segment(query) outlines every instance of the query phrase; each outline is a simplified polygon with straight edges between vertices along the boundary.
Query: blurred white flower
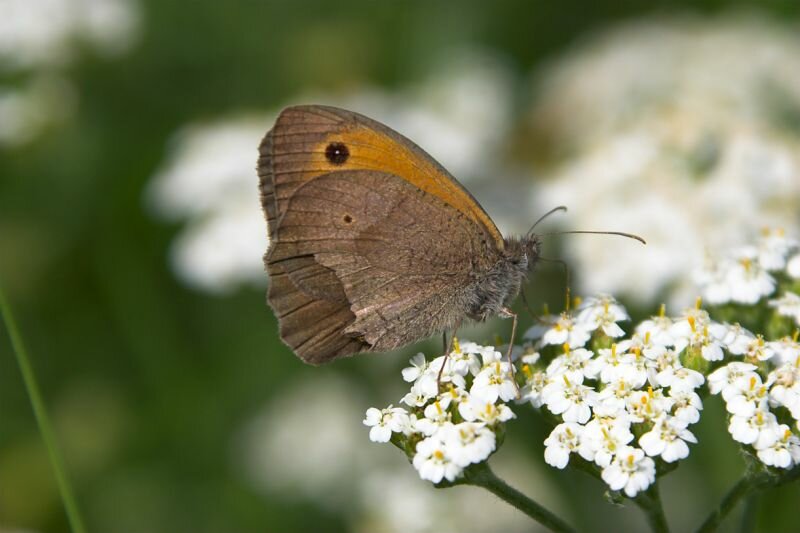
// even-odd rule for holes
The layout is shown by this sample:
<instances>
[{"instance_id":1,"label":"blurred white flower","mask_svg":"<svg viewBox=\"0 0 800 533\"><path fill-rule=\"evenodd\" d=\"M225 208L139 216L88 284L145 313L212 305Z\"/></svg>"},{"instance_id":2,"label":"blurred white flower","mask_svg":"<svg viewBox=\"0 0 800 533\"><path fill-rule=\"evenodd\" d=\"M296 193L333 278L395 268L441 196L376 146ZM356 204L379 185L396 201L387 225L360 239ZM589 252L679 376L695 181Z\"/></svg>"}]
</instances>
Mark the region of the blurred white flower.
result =
<instances>
[{"instance_id":1,"label":"blurred white flower","mask_svg":"<svg viewBox=\"0 0 800 533\"><path fill-rule=\"evenodd\" d=\"M247 423L236 442L234 457L245 477L258 489L268 495L310 499L325 508L334 509L351 501L359 480L364 473L385 468L386 462L377 449L369 449L354 453L363 437L364 429L360 419L352 416L353 412L363 412L364 403L358 383L329 375L325 378L319 376L289 385Z\"/></svg>"},{"instance_id":2,"label":"blurred white flower","mask_svg":"<svg viewBox=\"0 0 800 533\"><path fill-rule=\"evenodd\" d=\"M172 263L179 276L192 285L211 292L227 292L243 283L264 286L265 278L262 256L268 245L266 226L259 203L254 168L258 143L273 119L269 116L261 117L251 116L208 124L188 126L175 136L172 153L150 183L146 199L157 215L172 222L187 219L188 223L172 245Z\"/></svg>"},{"instance_id":3,"label":"blurred white flower","mask_svg":"<svg viewBox=\"0 0 800 533\"><path fill-rule=\"evenodd\" d=\"M800 279L800 254L795 254L787 263L786 271L791 277L796 279Z\"/></svg>"},{"instance_id":4,"label":"blurred white flower","mask_svg":"<svg viewBox=\"0 0 800 533\"><path fill-rule=\"evenodd\" d=\"M78 40L88 44L101 53L114 55L128 49L137 35L140 21L140 10L137 0L1 0L0 5L0 67L25 68L59 65L70 59L75 50L74 41Z\"/></svg>"},{"instance_id":5,"label":"blurred white flower","mask_svg":"<svg viewBox=\"0 0 800 533\"><path fill-rule=\"evenodd\" d=\"M780 296L780 297L769 301L769 305L775 308L780 315L791 317L795 321L798 326L800 326L800 295L787 291Z\"/></svg>"},{"instance_id":6,"label":"blurred white flower","mask_svg":"<svg viewBox=\"0 0 800 533\"><path fill-rule=\"evenodd\" d=\"M599 328L608 336L613 337L620 337L625 333L616 322L631 320L625 308L621 305L610 295L601 295L598 297L594 297L588 298L581 303L577 310L577 318L578 322L584 325L589 331L593 331Z\"/></svg>"},{"instance_id":7,"label":"blurred white flower","mask_svg":"<svg viewBox=\"0 0 800 533\"><path fill-rule=\"evenodd\" d=\"M576 238L570 242L571 262L579 266L581 280L589 291L610 291L646 303L667 289L675 304L686 305L689 294L683 275L688 261L696 262L707 248L718 250L738 243L756 224L777 227L795 227L800 220L800 138L788 121L800 108L800 40L795 29L757 18L661 18L625 24L581 45L541 76L542 82L532 114L534 129L570 157L559 164L533 198L539 211L562 203L571 206L570 226L589 230L608 229L635 232L648 240L647 248L638 253L629 241L609 238ZM780 246L760 252L761 269L775 269L774 253ZM767 290L754 284L740 298Z\"/></svg>"}]
</instances>

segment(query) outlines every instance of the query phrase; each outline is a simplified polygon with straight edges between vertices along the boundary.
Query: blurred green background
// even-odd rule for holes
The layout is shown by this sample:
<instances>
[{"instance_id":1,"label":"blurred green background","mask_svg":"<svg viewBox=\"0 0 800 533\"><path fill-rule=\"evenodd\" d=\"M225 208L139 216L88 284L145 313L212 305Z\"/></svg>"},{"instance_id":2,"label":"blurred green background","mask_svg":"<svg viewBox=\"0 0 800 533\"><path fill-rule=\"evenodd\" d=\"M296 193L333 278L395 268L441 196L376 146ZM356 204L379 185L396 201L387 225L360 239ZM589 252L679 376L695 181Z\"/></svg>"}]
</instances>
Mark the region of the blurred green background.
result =
<instances>
[{"instance_id":1,"label":"blurred green background","mask_svg":"<svg viewBox=\"0 0 800 533\"><path fill-rule=\"evenodd\" d=\"M485 509L485 519L513 532L536 528L488 495L459 488L437 492L418 479L398 451L370 443L360 421L366 408L395 402L403 392L399 371L415 349L380 357L363 356L320 368L304 367L278 339L275 319L264 302L265 279L208 291L182 279L171 250L186 221L154 212L148 194L155 176L168 171L186 126L238 115L260 116L245 168L254 168L257 146L276 109L311 95L347 95L365 86L389 94L422 84L439 70L452 50L478 50L500 62L511 89L503 103L511 111L513 140L490 153L491 157L547 160L513 117L524 114L538 72L579 41L622 21L674 12L714 17L742 5L723 1L683 2L359 2L133 1L114 4L129 10L127 22L98 41L85 38L79 26L47 53L70 56L14 62L13 51L1 57L0 81L4 90L23 89L45 79L45 103L31 133L0 145L0 282L14 306L91 532L429 531L480 530L486 522L458 522L467 507ZM68 529L53 477L4 328L0 332L0 531L62 532ZM546 429L531 409L521 409L496 460L497 470L585 531L637 531L645 525L637 510L605 503L602 484L577 473L548 469L541 458ZM662 483L668 515L677 532L695 526L737 478L744 465L724 428L722 408L711 399L696 432L700 440L688 460ZM797 486L765 493L754 512L758 531L798 531ZM519 162L505 190L503 174L474 190L492 215L503 217L503 192L535 177ZM563 284L559 270L549 267L532 285L537 307L544 301L559 309ZM758 2L759 16L793 25L800 16L800 3ZM76 10L92 2L27 0L37 19L60 3ZM507 322L461 334L480 342L508 329ZM257 264L264 249L244 247ZM516 200L522 221L536 218ZM93 23L117 20L113 8ZM739 512L725 526L737 532ZM252 171L252 199L256 200L256 175ZM338 434L355 427L355 439ZM127 42L113 40L125 31Z\"/></svg>"}]
</instances>

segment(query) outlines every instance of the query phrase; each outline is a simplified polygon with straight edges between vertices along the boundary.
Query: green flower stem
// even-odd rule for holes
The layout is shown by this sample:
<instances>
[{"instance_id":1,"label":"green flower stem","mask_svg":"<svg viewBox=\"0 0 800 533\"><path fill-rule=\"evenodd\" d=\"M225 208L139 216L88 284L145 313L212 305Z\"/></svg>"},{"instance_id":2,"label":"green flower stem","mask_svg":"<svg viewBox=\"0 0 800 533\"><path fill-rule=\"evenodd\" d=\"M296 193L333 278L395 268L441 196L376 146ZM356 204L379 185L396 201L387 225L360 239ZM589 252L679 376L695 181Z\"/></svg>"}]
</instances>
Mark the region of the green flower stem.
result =
<instances>
[{"instance_id":1,"label":"green flower stem","mask_svg":"<svg viewBox=\"0 0 800 533\"><path fill-rule=\"evenodd\" d=\"M486 461L471 466L464 471L465 480L464 484L483 488L529 516L529 517L555 532L571 532L575 530L561 519L545 508L520 492L495 475Z\"/></svg>"},{"instance_id":2,"label":"green flower stem","mask_svg":"<svg viewBox=\"0 0 800 533\"><path fill-rule=\"evenodd\" d=\"M72 533L85 533L85 528L64 467L64 463L56 443L52 426L36 381L34 372L12 313L1 287L0 288L0 311L11 341L12 345L34 413L40 433L44 442L55 476Z\"/></svg>"},{"instance_id":3,"label":"green flower stem","mask_svg":"<svg viewBox=\"0 0 800 533\"><path fill-rule=\"evenodd\" d=\"M651 529L654 533L668 533L669 529L661 500L657 481L652 484L648 490L638 496L633 500L645 514Z\"/></svg>"}]
</instances>

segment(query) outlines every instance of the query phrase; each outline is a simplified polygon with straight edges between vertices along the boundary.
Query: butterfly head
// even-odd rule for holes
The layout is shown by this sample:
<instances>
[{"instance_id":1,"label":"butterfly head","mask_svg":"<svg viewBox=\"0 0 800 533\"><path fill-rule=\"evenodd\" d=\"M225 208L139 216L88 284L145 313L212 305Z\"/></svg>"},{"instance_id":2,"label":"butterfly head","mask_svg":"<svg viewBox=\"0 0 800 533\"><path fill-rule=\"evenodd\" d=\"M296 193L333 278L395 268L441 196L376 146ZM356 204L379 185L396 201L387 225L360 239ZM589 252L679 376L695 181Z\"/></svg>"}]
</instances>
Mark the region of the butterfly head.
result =
<instances>
[{"instance_id":1,"label":"butterfly head","mask_svg":"<svg viewBox=\"0 0 800 533\"><path fill-rule=\"evenodd\" d=\"M505 239L505 250L507 263L522 276L527 275L534 267L540 254L541 239L538 235L530 233L521 237Z\"/></svg>"}]
</instances>

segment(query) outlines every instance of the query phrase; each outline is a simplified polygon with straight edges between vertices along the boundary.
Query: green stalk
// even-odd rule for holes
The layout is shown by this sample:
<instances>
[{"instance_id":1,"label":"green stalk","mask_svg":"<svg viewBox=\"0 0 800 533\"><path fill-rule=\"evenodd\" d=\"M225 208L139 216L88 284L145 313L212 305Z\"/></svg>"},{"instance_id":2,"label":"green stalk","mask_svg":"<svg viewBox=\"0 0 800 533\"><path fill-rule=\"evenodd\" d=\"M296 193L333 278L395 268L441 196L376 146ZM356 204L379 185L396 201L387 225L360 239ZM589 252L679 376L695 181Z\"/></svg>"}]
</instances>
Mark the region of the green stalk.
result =
<instances>
[{"instance_id":1,"label":"green stalk","mask_svg":"<svg viewBox=\"0 0 800 533\"><path fill-rule=\"evenodd\" d=\"M647 491L639 495L633 500L645 514L651 529L654 533L668 533L669 529L665 514L664 512L657 481L656 480Z\"/></svg>"},{"instance_id":2,"label":"green stalk","mask_svg":"<svg viewBox=\"0 0 800 533\"><path fill-rule=\"evenodd\" d=\"M64 463L57 445L51 423L35 378L35 375L13 315L1 287L0 288L0 311L11 341L12 347L22 375L25 387L31 403L39 430L46 448L51 463L72 533L85 533L85 528L64 467Z\"/></svg>"},{"instance_id":3,"label":"green stalk","mask_svg":"<svg viewBox=\"0 0 800 533\"><path fill-rule=\"evenodd\" d=\"M464 471L465 479L465 484L483 488L524 513L534 520L556 532L571 533L575 530L561 519L545 508L505 482L494 474L486 461L473 465Z\"/></svg>"}]
</instances>

